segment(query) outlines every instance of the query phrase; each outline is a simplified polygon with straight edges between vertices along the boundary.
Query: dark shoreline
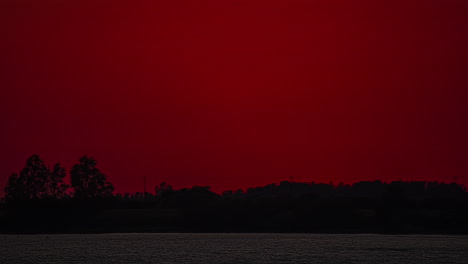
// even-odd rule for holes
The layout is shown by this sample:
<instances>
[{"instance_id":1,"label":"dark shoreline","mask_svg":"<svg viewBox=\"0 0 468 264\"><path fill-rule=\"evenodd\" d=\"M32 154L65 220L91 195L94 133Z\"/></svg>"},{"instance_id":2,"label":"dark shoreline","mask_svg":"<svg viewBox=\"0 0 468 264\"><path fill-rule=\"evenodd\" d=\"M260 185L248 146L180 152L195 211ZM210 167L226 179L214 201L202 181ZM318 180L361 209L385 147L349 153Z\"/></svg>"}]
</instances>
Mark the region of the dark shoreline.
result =
<instances>
[{"instance_id":1,"label":"dark shoreline","mask_svg":"<svg viewBox=\"0 0 468 264\"><path fill-rule=\"evenodd\" d=\"M228 191L220 195L210 191L209 187L194 186L190 189L175 190L162 184L156 193L118 194L107 198L81 199L77 197L66 197L61 199L11 200L0 204L0 233L21 234L98 233L327 233L331 234L342 233L360 234L364 233L385 234L435 234L468 235L468 193L464 187L455 183L399 182L386 183L376 182L360 182L351 186L339 185L290 182L283 182L279 185L273 184L236 192Z\"/></svg>"},{"instance_id":2,"label":"dark shoreline","mask_svg":"<svg viewBox=\"0 0 468 264\"><path fill-rule=\"evenodd\" d=\"M407 235L409 236L413 235L432 236L468 236L468 233L430 233L432 232L424 233L402 233L368 232L339 232L341 231L333 232L202 232L204 231L196 232L178 232L174 231L160 232L129 231L127 232L68 232L58 233L36 232L25 233L17 232L0 232L0 235L10 235L14 236L21 235L90 235L113 234L318 234L341 235L376 235L403 236Z\"/></svg>"},{"instance_id":3,"label":"dark shoreline","mask_svg":"<svg viewBox=\"0 0 468 264\"><path fill-rule=\"evenodd\" d=\"M282 219L272 215L269 220L259 217L249 222L236 222L225 215L217 218L212 217L217 213L216 209L210 210L203 210L198 214L191 214L191 210L173 209L137 209L111 210L85 215L77 215L69 212L64 215L45 215L39 216L34 212L22 212L15 214L4 214L0 219L0 234L20 235L25 234L95 234L118 233L246 233L263 233L267 234L276 233L307 234L368 234L391 235L468 235L468 224L461 222L455 224L450 221L418 225L407 222L385 222L385 219L373 218L364 218L357 222L350 224L345 221L329 223L325 221L313 222L314 218L308 217L299 220L293 217ZM279 210L276 214L283 214ZM248 217L245 213L242 217Z\"/></svg>"}]
</instances>

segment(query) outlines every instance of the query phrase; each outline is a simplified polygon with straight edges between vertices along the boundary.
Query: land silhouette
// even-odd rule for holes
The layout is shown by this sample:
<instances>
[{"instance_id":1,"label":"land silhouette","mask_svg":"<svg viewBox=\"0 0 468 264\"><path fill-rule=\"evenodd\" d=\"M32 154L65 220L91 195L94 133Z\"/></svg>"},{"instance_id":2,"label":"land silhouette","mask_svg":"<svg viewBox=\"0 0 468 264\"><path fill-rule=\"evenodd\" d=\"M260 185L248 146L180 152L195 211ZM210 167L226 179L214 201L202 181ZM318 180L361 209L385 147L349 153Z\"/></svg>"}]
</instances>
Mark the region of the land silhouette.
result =
<instances>
[{"instance_id":1,"label":"land silhouette","mask_svg":"<svg viewBox=\"0 0 468 264\"><path fill-rule=\"evenodd\" d=\"M468 234L468 193L466 187L455 182L449 183L433 181L363 181L352 184L342 184L283 181L253 188L224 191L220 194L213 192L209 186L194 186L190 188L176 189L164 182L154 187L154 192L113 193L114 187L105 174L98 169L96 160L87 156L82 157L70 171L70 186L64 182L67 176L65 168L58 164L49 169L37 154L27 159L25 166L20 172L11 175L5 189L5 196L0 204L0 233L88 233L111 232L285 232L370 233L427 233Z\"/></svg>"}]
</instances>

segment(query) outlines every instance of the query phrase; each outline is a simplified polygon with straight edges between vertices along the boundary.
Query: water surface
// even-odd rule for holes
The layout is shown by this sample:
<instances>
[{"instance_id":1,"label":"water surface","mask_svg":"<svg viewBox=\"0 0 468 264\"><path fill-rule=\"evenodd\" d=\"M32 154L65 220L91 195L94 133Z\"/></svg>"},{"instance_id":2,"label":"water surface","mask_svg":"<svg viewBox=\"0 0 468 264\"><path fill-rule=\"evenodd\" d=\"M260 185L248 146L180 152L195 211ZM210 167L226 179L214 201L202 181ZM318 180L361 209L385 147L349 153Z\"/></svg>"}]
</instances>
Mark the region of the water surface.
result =
<instances>
[{"instance_id":1,"label":"water surface","mask_svg":"<svg viewBox=\"0 0 468 264\"><path fill-rule=\"evenodd\" d=\"M406 235L338 234L73 234L71 235L0 235L0 263L126 263L273 263L426 263L468 263L468 236L418 235Z\"/></svg>"}]
</instances>

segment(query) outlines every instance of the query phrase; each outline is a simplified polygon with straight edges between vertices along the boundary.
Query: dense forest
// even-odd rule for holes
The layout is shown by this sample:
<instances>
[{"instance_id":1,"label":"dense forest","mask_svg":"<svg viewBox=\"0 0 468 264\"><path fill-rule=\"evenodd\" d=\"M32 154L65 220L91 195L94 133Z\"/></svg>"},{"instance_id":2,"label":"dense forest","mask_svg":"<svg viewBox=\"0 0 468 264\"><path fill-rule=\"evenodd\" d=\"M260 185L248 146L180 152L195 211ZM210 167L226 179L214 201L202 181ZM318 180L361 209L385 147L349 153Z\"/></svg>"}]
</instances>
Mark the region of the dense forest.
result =
<instances>
[{"instance_id":1,"label":"dense forest","mask_svg":"<svg viewBox=\"0 0 468 264\"><path fill-rule=\"evenodd\" d=\"M352 184L309 183L286 181L253 188L226 191L220 194L211 191L209 186L195 186L191 188L175 189L165 182L154 187L154 192L115 194L113 185L97 167L97 161L84 155L70 170L70 184L64 183L67 176L65 168L58 164L49 169L38 155L33 155L26 162L25 166L20 172L11 175L5 189L5 196L0 204L0 233L71 233L94 232L285 232L376 233L435 233L468 234L468 193L464 185L454 183L415 181L365 181Z\"/></svg>"}]
</instances>

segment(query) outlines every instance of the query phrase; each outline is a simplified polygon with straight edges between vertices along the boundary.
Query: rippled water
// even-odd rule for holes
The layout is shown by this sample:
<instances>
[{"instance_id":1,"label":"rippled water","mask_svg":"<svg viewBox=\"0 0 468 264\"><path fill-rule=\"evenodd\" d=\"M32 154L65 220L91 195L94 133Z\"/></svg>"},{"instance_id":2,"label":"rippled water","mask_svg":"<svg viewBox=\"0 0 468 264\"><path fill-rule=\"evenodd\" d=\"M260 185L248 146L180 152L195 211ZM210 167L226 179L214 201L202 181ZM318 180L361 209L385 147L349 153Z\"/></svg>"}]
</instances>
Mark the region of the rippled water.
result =
<instances>
[{"instance_id":1,"label":"rippled water","mask_svg":"<svg viewBox=\"0 0 468 264\"><path fill-rule=\"evenodd\" d=\"M335 234L87 234L83 235L0 235L0 263L143 263L302 263L468 263L468 236L410 235L397 236L387 235L347 234L343 235Z\"/></svg>"}]
</instances>

